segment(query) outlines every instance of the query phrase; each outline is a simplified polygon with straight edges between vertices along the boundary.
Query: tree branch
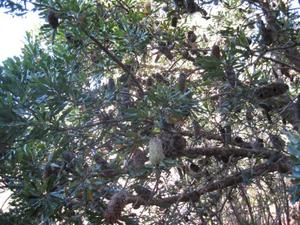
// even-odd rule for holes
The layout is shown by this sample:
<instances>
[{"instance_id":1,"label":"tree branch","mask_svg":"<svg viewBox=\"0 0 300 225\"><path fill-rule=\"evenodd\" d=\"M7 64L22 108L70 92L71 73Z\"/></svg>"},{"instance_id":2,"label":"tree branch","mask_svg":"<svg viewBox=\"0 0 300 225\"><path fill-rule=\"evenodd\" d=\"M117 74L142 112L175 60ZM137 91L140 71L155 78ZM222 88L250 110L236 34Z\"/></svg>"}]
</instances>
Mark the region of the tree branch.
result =
<instances>
[{"instance_id":1,"label":"tree branch","mask_svg":"<svg viewBox=\"0 0 300 225\"><path fill-rule=\"evenodd\" d=\"M210 148L192 148L187 150L182 153L185 157L193 158L197 157L201 155L210 156L228 156L243 157L247 157L255 155L256 156L261 156L262 158L266 158L266 159L277 155L281 155L282 157L282 154L274 151L272 151L265 149L257 149L241 148L237 148L231 147L233 148L227 147L212 147Z\"/></svg>"},{"instance_id":2,"label":"tree branch","mask_svg":"<svg viewBox=\"0 0 300 225\"><path fill-rule=\"evenodd\" d=\"M131 203L141 205L155 205L164 208L166 208L173 204L178 202L182 202L197 201L200 196L207 193L222 189L242 183L246 181L249 182L250 180L260 176L264 174L272 172L285 170L286 171L291 171L291 163L288 157L284 156L273 162L266 162L251 168L246 169L231 176L227 177L206 185L196 190L189 192L187 192L169 197L163 198L155 198L147 201L137 196L129 196L127 199L127 204Z\"/></svg>"},{"instance_id":3,"label":"tree branch","mask_svg":"<svg viewBox=\"0 0 300 225\"><path fill-rule=\"evenodd\" d=\"M300 68L297 67L283 62L270 57L264 57L266 56L262 57L263 59L272 61L273 62L277 63L284 66L294 70L298 72L300 72Z\"/></svg>"}]
</instances>

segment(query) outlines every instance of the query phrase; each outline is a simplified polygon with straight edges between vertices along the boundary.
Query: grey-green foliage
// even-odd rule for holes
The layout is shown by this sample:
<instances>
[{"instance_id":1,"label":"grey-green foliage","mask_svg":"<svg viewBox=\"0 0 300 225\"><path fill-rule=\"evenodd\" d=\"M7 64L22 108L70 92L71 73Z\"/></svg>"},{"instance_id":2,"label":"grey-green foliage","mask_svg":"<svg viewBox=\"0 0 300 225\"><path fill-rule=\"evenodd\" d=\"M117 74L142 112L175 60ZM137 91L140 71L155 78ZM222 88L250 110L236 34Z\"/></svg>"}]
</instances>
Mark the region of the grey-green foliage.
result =
<instances>
[{"instance_id":1,"label":"grey-green foliage","mask_svg":"<svg viewBox=\"0 0 300 225\"><path fill-rule=\"evenodd\" d=\"M175 1L152 1L151 8L142 1L81 1L44 0L32 2L41 17L46 20L50 9L54 12L59 22L53 41L51 24L45 23L36 37L28 35L22 55L4 60L0 76L0 173L2 186L12 191L11 205L15 208L0 219L11 218L17 224L54 224L58 222L68 224L82 224L85 220L93 224L102 224L106 221L120 220L128 224L186 224L209 222L213 224L256 224L279 223L278 218L286 219L286 191L279 160L290 163L285 144L279 150L274 148L268 135L278 134L284 128L297 127L293 117L296 109L291 96L295 96L299 87L295 71L299 71L298 66L285 49L287 44L297 52L295 44L299 42L299 35L296 31L298 15L283 2L277 5L266 5L265 1L217 1L213 2ZM290 135L289 149L295 164L292 176L295 182L292 191L295 201L299 200L298 137ZM149 139L161 138L165 157L157 166L150 165L148 157ZM274 39L265 41L257 24L259 19L256 13L276 27L278 35L272 30ZM269 89L263 87L276 81L288 83L289 89L284 89L284 93L263 93ZM153 195L146 202L140 201L138 193L133 190L136 185L151 188ZM0 4L13 12L17 9L24 10L25 1L15 3L6 0ZM206 27L190 26L189 19L198 14L199 18L205 16ZM114 202L113 196L126 189L127 207L120 209L124 202ZM195 165L199 174L191 174L191 165ZM186 40L191 32L196 33L196 39ZM272 212L273 205L280 209L275 217ZM262 99L257 98L256 92L263 92ZM132 210L144 206L139 214ZM223 127L228 127L226 137L222 132ZM174 28L174 16L179 21ZM255 143L259 139L259 148Z\"/></svg>"}]
</instances>

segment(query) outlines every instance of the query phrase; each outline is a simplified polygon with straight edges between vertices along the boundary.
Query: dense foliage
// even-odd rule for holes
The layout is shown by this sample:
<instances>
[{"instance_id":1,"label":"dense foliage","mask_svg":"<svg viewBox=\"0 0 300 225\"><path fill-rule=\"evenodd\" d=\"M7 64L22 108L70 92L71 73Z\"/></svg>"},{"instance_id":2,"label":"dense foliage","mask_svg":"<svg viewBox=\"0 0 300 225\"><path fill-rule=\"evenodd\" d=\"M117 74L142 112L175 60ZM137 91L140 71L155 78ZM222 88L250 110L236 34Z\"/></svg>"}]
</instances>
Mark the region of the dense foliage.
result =
<instances>
[{"instance_id":1,"label":"dense foliage","mask_svg":"<svg viewBox=\"0 0 300 225\"><path fill-rule=\"evenodd\" d=\"M1 224L218 224L291 224L300 218L299 213L294 210L291 202L298 202L300 195L300 140L298 133L300 117L299 76L300 68L298 2L285 0L274 1L256 0L224 0L220 1L168 0L155 1L119 0L108 1L94 0L40 0L24 1L1 1L0 6L15 14L26 13L28 9L37 11L45 20L38 36L27 35L27 41L21 56L7 59L1 68L0 85L0 158L1 189L12 191L10 211L0 216Z\"/></svg>"}]
</instances>

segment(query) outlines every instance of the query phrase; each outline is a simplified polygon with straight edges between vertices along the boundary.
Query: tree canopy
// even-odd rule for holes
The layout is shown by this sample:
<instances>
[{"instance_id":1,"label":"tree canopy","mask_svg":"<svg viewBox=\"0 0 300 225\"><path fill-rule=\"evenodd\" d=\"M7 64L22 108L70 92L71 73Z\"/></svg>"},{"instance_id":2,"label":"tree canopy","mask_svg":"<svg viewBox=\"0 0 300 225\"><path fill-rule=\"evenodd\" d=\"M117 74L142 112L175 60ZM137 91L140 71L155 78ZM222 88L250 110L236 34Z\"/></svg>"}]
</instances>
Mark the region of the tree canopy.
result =
<instances>
[{"instance_id":1,"label":"tree canopy","mask_svg":"<svg viewBox=\"0 0 300 225\"><path fill-rule=\"evenodd\" d=\"M45 21L37 36L27 34L22 54L4 61L0 71L0 167L1 189L12 191L9 211L0 215L0 224L181 224L296 224L300 219L300 211L295 211L292 203L296 203L300 196L300 138L299 134L300 116L299 78L300 66L299 5L297 1L282 0L276 1L254 0L154 0L150 1L126 0L103 1L99 0L36 0L6 1L0 3L10 13L21 15L30 10L36 11Z\"/></svg>"}]
</instances>

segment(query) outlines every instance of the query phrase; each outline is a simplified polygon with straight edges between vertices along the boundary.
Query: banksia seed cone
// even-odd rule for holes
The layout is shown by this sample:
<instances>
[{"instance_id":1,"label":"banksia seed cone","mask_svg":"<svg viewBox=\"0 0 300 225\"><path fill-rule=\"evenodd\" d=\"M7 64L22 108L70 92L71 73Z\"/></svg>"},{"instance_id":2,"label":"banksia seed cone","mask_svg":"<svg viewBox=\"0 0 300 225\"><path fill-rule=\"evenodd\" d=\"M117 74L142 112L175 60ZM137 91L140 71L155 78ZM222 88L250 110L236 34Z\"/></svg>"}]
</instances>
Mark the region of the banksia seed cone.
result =
<instances>
[{"instance_id":1,"label":"banksia seed cone","mask_svg":"<svg viewBox=\"0 0 300 225\"><path fill-rule=\"evenodd\" d=\"M289 86L283 83L277 82L272 83L258 88L254 91L254 95L259 99L265 99L270 98L274 96L278 96L283 94L288 91L289 87Z\"/></svg>"},{"instance_id":2,"label":"banksia seed cone","mask_svg":"<svg viewBox=\"0 0 300 225\"><path fill-rule=\"evenodd\" d=\"M149 200L152 196L153 195L152 191L146 188L141 185L136 185L134 188L134 189L138 195L142 198L146 200Z\"/></svg>"},{"instance_id":3,"label":"banksia seed cone","mask_svg":"<svg viewBox=\"0 0 300 225\"><path fill-rule=\"evenodd\" d=\"M194 13L198 11L199 11L199 6L193 1L195 0L186 0L185 3L186 8L189 14L190 13Z\"/></svg>"},{"instance_id":4,"label":"banksia seed cone","mask_svg":"<svg viewBox=\"0 0 300 225\"><path fill-rule=\"evenodd\" d=\"M152 77L148 77L146 81L146 86L148 87L152 87L154 83L154 81Z\"/></svg>"},{"instance_id":5,"label":"banksia seed cone","mask_svg":"<svg viewBox=\"0 0 300 225\"><path fill-rule=\"evenodd\" d=\"M62 152L62 158L65 160L63 161L70 162L76 157L74 153L70 151L66 151Z\"/></svg>"},{"instance_id":6,"label":"banksia seed cone","mask_svg":"<svg viewBox=\"0 0 300 225\"><path fill-rule=\"evenodd\" d=\"M166 157L171 158L175 158L181 155L181 154L184 150L186 146L186 141L184 137L181 136L183 135L177 134L163 133L161 136L162 144L163 148L163 152Z\"/></svg>"},{"instance_id":7,"label":"banksia seed cone","mask_svg":"<svg viewBox=\"0 0 300 225\"><path fill-rule=\"evenodd\" d=\"M171 23L172 27L177 27L178 21L178 17L174 16L173 18L172 16Z\"/></svg>"},{"instance_id":8,"label":"banksia seed cone","mask_svg":"<svg viewBox=\"0 0 300 225\"><path fill-rule=\"evenodd\" d=\"M211 52L211 55L217 58L217 59L221 59L221 55L219 46L217 45L213 45Z\"/></svg>"},{"instance_id":9,"label":"banksia seed cone","mask_svg":"<svg viewBox=\"0 0 300 225\"><path fill-rule=\"evenodd\" d=\"M187 35L188 41L192 43L196 41L197 39L197 38L196 34L192 31L188 31Z\"/></svg>"},{"instance_id":10,"label":"banksia seed cone","mask_svg":"<svg viewBox=\"0 0 300 225\"><path fill-rule=\"evenodd\" d=\"M107 222L111 224L116 223L121 217L121 213L125 206L126 206L126 202L127 194L124 190L113 195L108 204L107 208L104 213L104 217L106 221Z\"/></svg>"},{"instance_id":11,"label":"banksia seed cone","mask_svg":"<svg viewBox=\"0 0 300 225\"><path fill-rule=\"evenodd\" d=\"M159 137L153 137L149 142L149 147L150 161L152 165L158 165L165 157L163 150L162 141Z\"/></svg>"},{"instance_id":12,"label":"banksia seed cone","mask_svg":"<svg viewBox=\"0 0 300 225\"><path fill-rule=\"evenodd\" d=\"M185 91L186 87L186 81L187 75L185 73L181 73L179 76L178 80L178 84L179 90L183 93Z\"/></svg>"},{"instance_id":13,"label":"banksia seed cone","mask_svg":"<svg viewBox=\"0 0 300 225\"><path fill-rule=\"evenodd\" d=\"M135 170L141 169L144 165L147 160L147 157L145 152L140 150L136 150L133 154L131 158L128 163L130 168L134 169Z\"/></svg>"},{"instance_id":14,"label":"banksia seed cone","mask_svg":"<svg viewBox=\"0 0 300 225\"><path fill-rule=\"evenodd\" d=\"M124 86L122 88L121 86L120 92L120 96L119 98L121 106L126 107L124 108L128 108L130 106L131 102L131 97L130 92L128 87Z\"/></svg>"},{"instance_id":15,"label":"banksia seed cone","mask_svg":"<svg viewBox=\"0 0 300 225\"><path fill-rule=\"evenodd\" d=\"M57 28L59 25L58 17L56 12L52 10L49 10L47 18L49 24L53 29L57 29Z\"/></svg>"},{"instance_id":16,"label":"banksia seed cone","mask_svg":"<svg viewBox=\"0 0 300 225\"><path fill-rule=\"evenodd\" d=\"M158 49L167 59L172 60L174 57L171 52L171 47L163 45L160 45Z\"/></svg>"}]
</instances>

